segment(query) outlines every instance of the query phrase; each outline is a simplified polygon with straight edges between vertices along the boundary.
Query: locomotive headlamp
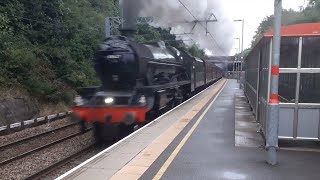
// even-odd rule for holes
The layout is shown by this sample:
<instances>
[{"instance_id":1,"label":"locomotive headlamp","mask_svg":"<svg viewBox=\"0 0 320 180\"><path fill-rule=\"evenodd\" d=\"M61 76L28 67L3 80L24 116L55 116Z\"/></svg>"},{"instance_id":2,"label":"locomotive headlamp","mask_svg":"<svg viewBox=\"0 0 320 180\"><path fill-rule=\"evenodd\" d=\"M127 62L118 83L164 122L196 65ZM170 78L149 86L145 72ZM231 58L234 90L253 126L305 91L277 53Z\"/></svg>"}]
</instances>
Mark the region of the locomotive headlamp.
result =
<instances>
[{"instance_id":1,"label":"locomotive headlamp","mask_svg":"<svg viewBox=\"0 0 320 180\"><path fill-rule=\"evenodd\" d=\"M114 63L118 63L122 56L120 55L109 55L106 57L109 62Z\"/></svg>"},{"instance_id":2,"label":"locomotive headlamp","mask_svg":"<svg viewBox=\"0 0 320 180\"><path fill-rule=\"evenodd\" d=\"M121 58L121 55L108 55L107 58L110 59L117 59Z\"/></svg>"},{"instance_id":3,"label":"locomotive headlamp","mask_svg":"<svg viewBox=\"0 0 320 180\"><path fill-rule=\"evenodd\" d=\"M114 98L110 97L107 97L105 100L106 105L107 104L110 104L114 102Z\"/></svg>"},{"instance_id":4,"label":"locomotive headlamp","mask_svg":"<svg viewBox=\"0 0 320 180\"><path fill-rule=\"evenodd\" d=\"M146 102L146 98L143 94L139 99L138 103L139 102L141 104L146 104L147 100Z\"/></svg>"}]
</instances>

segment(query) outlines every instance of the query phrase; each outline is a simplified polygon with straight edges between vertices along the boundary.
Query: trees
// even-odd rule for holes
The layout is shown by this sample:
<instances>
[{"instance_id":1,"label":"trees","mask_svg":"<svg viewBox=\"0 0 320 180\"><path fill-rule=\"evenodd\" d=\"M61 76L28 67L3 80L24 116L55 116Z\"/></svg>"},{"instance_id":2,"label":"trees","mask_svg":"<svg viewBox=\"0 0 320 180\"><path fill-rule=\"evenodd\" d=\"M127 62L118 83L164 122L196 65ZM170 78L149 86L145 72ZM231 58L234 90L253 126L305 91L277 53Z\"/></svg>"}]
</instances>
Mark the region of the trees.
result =
<instances>
[{"instance_id":1,"label":"trees","mask_svg":"<svg viewBox=\"0 0 320 180\"><path fill-rule=\"evenodd\" d=\"M316 9L320 9L320 0L309 0L308 5L310 7L315 7Z\"/></svg>"},{"instance_id":2,"label":"trees","mask_svg":"<svg viewBox=\"0 0 320 180\"><path fill-rule=\"evenodd\" d=\"M92 65L92 60L94 52L105 36L104 29L104 18L108 16L119 16L119 11L118 2L114 0L54 0L1 0L0 5L0 79L1 88L19 87L26 90L33 96L43 101L48 102L70 101L71 93L77 87L91 86L100 85ZM155 28L148 25L141 25L136 34L136 39L140 42L164 40L170 40L166 43L183 49L187 49L182 41L175 41L175 36L170 34L170 29ZM197 47L191 47L192 52L198 52Z\"/></svg>"},{"instance_id":3,"label":"trees","mask_svg":"<svg viewBox=\"0 0 320 180\"><path fill-rule=\"evenodd\" d=\"M283 10L282 19L282 25L286 25L303 23L314 22L320 22L320 0L309 0L307 7L303 9L302 7L300 11L295 11L291 9L289 10ZM273 15L269 15L271 16L264 17L266 18L261 22L256 31L252 41L251 44L252 47L256 45L256 44L260 39L263 35L265 33L268 31L272 30L274 18Z\"/></svg>"},{"instance_id":4,"label":"trees","mask_svg":"<svg viewBox=\"0 0 320 180\"><path fill-rule=\"evenodd\" d=\"M205 54L204 50L200 48L195 44L193 44L193 45L187 48L187 51L192 55L196 57L204 58Z\"/></svg>"},{"instance_id":5,"label":"trees","mask_svg":"<svg viewBox=\"0 0 320 180\"><path fill-rule=\"evenodd\" d=\"M0 79L1 87L19 86L28 90L30 94L42 100L52 102L57 102L63 100L67 101L74 87L95 85L99 83L91 64L93 53L99 43L104 37L104 17L116 15L119 11L113 0L78 0L77 2L70 0L59 1L41 0L3 0L0 3L0 57L1 64L0 69Z\"/></svg>"},{"instance_id":6,"label":"trees","mask_svg":"<svg viewBox=\"0 0 320 180\"><path fill-rule=\"evenodd\" d=\"M135 34L135 38L138 42L142 43L147 42L164 41L169 45L185 51L196 57L204 58L205 55L204 50L195 44L190 45L192 46L187 46L183 41L178 39L175 35L171 34L170 33L170 29L156 28L151 26L147 24L143 24L138 26L137 31Z\"/></svg>"}]
</instances>

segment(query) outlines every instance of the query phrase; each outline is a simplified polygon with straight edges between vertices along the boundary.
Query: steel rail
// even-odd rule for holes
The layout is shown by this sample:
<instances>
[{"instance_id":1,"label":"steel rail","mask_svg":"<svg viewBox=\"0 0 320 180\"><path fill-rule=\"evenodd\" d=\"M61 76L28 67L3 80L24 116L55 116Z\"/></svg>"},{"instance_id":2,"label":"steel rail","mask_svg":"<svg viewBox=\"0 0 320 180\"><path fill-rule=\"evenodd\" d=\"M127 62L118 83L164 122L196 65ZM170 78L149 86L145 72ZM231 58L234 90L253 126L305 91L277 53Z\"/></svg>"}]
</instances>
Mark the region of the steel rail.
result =
<instances>
[{"instance_id":1,"label":"steel rail","mask_svg":"<svg viewBox=\"0 0 320 180\"><path fill-rule=\"evenodd\" d=\"M73 123L60 127L56 128L46 132L38 134L28 137L22 139L9 143L5 144L1 146L0 147L0 151L3 151L5 149L12 148L10 147L16 146L25 142L25 141L29 141L39 137L42 136L47 135L51 133L55 133L55 132L63 130L72 126L77 125L80 123L78 122L74 123Z\"/></svg>"},{"instance_id":2,"label":"steel rail","mask_svg":"<svg viewBox=\"0 0 320 180\"><path fill-rule=\"evenodd\" d=\"M19 155L5 160L1 162L0 161L0 166L3 166L10 163L20 159L29 155L35 153L39 151L47 148L54 145L67 140L80 135L84 133L81 132L79 132L68 136L55 141L44 145L37 148L31 150ZM93 129L91 128L90 128L85 131L87 132Z\"/></svg>"},{"instance_id":3,"label":"steel rail","mask_svg":"<svg viewBox=\"0 0 320 180\"><path fill-rule=\"evenodd\" d=\"M93 144L89 145L83 149L75 153L70 155L67 157L52 164L47 166L40 170L36 172L31 175L24 178L22 179L27 180L31 180L40 179L44 176L50 173L60 167L68 163L82 154L94 148L95 144L94 142Z\"/></svg>"}]
</instances>

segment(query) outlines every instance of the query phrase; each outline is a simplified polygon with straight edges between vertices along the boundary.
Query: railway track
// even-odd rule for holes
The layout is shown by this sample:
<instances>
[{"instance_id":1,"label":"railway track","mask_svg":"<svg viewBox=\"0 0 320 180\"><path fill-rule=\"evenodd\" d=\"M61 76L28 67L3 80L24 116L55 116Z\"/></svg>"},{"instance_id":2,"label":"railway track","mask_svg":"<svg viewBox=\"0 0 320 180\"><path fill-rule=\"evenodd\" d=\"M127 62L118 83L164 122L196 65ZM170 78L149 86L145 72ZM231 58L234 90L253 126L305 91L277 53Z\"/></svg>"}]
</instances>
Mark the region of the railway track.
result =
<instances>
[{"instance_id":1,"label":"railway track","mask_svg":"<svg viewBox=\"0 0 320 180\"><path fill-rule=\"evenodd\" d=\"M52 142L46 144L36 148L30 150L18 155L4 160L0 162L0 167L4 165L8 164L12 162L27 156L31 154L44 149L49 148L49 147L59 143L67 140L80 135L84 133L81 132L77 132L65 137ZM86 130L88 131L87 132L93 129L91 128Z\"/></svg>"},{"instance_id":2,"label":"railway track","mask_svg":"<svg viewBox=\"0 0 320 180\"><path fill-rule=\"evenodd\" d=\"M25 138L0 146L0 173L4 179L23 179L30 176L31 178L39 175L46 171L43 167L48 167L45 169L53 169L65 161L59 159L66 157L64 160L66 161L88 150L93 147L92 141L85 137L90 137L92 128L88 128L85 133L81 133L78 123L72 123L49 131ZM85 143L81 143L82 138L87 139ZM69 148L66 153L59 152ZM30 173L38 172L33 176ZM74 151L78 153L69 154ZM77 151L80 147L82 151Z\"/></svg>"},{"instance_id":3,"label":"railway track","mask_svg":"<svg viewBox=\"0 0 320 180\"><path fill-rule=\"evenodd\" d=\"M51 172L56 171L60 168L61 168L68 163L78 164L75 162L81 155L86 153L94 149L95 145L93 142L91 145L89 145L81 150L62 159L50 165L43 168L29 176L23 179L25 180L29 180L44 179L48 179L48 176Z\"/></svg>"},{"instance_id":4,"label":"railway track","mask_svg":"<svg viewBox=\"0 0 320 180\"><path fill-rule=\"evenodd\" d=\"M11 168L10 166L14 167L17 164L28 162L32 166L39 163L45 163L40 165L36 165L38 168L32 168L29 170L15 170L19 173L19 177L14 179L53 179L57 177L57 175L62 174L71 168L74 167L90 157L97 153L98 149L94 145L93 140L85 142L80 145L76 145L77 148L73 151L69 151L69 153L61 154L57 153L59 157L57 158L56 152L55 148L62 149L72 146L72 142L66 143L63 142L67 141L72 138L77 139L76 137L82 135L79 131L80 128L76 128L76 126L79 126L78 123L72 123L59 128L54 129L49 131L16 141L6 145L0 146L0 152L12 149L21 149L19 148L27 146L36 140L37 142L41 138L45 143L35 148L30 148L22 153L15 153L17 155L3 159L0 154L0 169L4 167L10 170ZM51 142L45 141L43 139L48 136L52 136L54 134L59 134L59 132L69 132L71 128L75 132L67 134L63 137L55 140ZM70 140L73 141L82 141L81 137L76 140ZM42 156L41 160L37 160L37 156ZM43 155L44 153L49 154L50 157ZM51 154L46 152L51 151ZM86 130L89 131L93 128ZM83 154L87 154L86 156Z\"/></svg>"},{"instance_id":5,"label":"railway track","mask_svg":"<svg viewBox=\"0 0 320 180\"><path fill-rule=\"evenodd\" d=\"M10 143L5 144L1 146L0 147L0 152L4 151L6 149L14 147L20 145L18 144L27 143L25 142L30 141L42 136L51 135L49 134L55 133L59 131L67 129L67 128L75 126L79 124L79 122L75 122L75 123L68 124L64 126L53 129L46 132L37 134L32 136L21 139Z\"/></svg>"},{"instance_id":6,"label":"railway track","mask_svg":"<svg viewBox=\"0 0 320 180\"><path fill-rule=\"evenodd\" d=\"M59 175L64 173L68 170L94 155L98 153L98 149L95 147L95 143L92 141L82 144L82 146L77 145L77 149L71 153L60 155L59 154L59 158L48 157L54 160L48 160L45 158L41 158L44 164L32 169L28 170L15 170L19 173L19 177L17 178L13 174L14 179L24 179L28 180L39 179L54 179ZM24 162L29 161L31 165L37 164L37 160L32 160L37 158L37 156L44 156L40 155L48 151L56 152L53 146L59 146L63 149L68 147L70 143L63 143L63 142L81 135L78 128L75 127L78 126L78 123L72 123L59 128L54 129L49 131L16 141L6 145L0 146L0 152L12 149L19 149L22 145L22 147L28 145L34 141L44 137L64 131L69 131L70 129L74 129L79 132L76 132L72 133L62 138L57 139L49 143L48 142L37 147L11 157L2 160L0 154L0 169L6 166L7 169L10 169L10 166L16 166L16 164L21 164L18 162ZM81 141L82 137L75 141ZM89 132L92 128L86 130Z\"/></svg>"}]
</instances>

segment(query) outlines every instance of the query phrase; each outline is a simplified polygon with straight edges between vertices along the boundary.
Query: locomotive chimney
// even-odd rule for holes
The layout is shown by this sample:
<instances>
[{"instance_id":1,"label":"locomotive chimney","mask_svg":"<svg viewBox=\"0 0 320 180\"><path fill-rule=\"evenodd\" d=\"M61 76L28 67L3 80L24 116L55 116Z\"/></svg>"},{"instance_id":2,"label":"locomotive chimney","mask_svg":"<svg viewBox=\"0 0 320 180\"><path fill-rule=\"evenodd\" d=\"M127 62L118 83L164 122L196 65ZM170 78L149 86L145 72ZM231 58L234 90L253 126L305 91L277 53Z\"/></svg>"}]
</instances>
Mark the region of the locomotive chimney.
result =
<instances>
[{"instance_id":1,"label":"locomotive chimney","mask_svg":"<svg viewBox=\"0 0 320 180\"><path fill-rule=\"evenodd\" d=\"M136 7L135 0L121 0L120 3L121 11L123 12L121 12L124 22L123 20L122 26L120 30L121 34L130 38L133 38L133 35L136 30L136 21L137 15L139 10Z\"/></svg>"}]
</instances>

